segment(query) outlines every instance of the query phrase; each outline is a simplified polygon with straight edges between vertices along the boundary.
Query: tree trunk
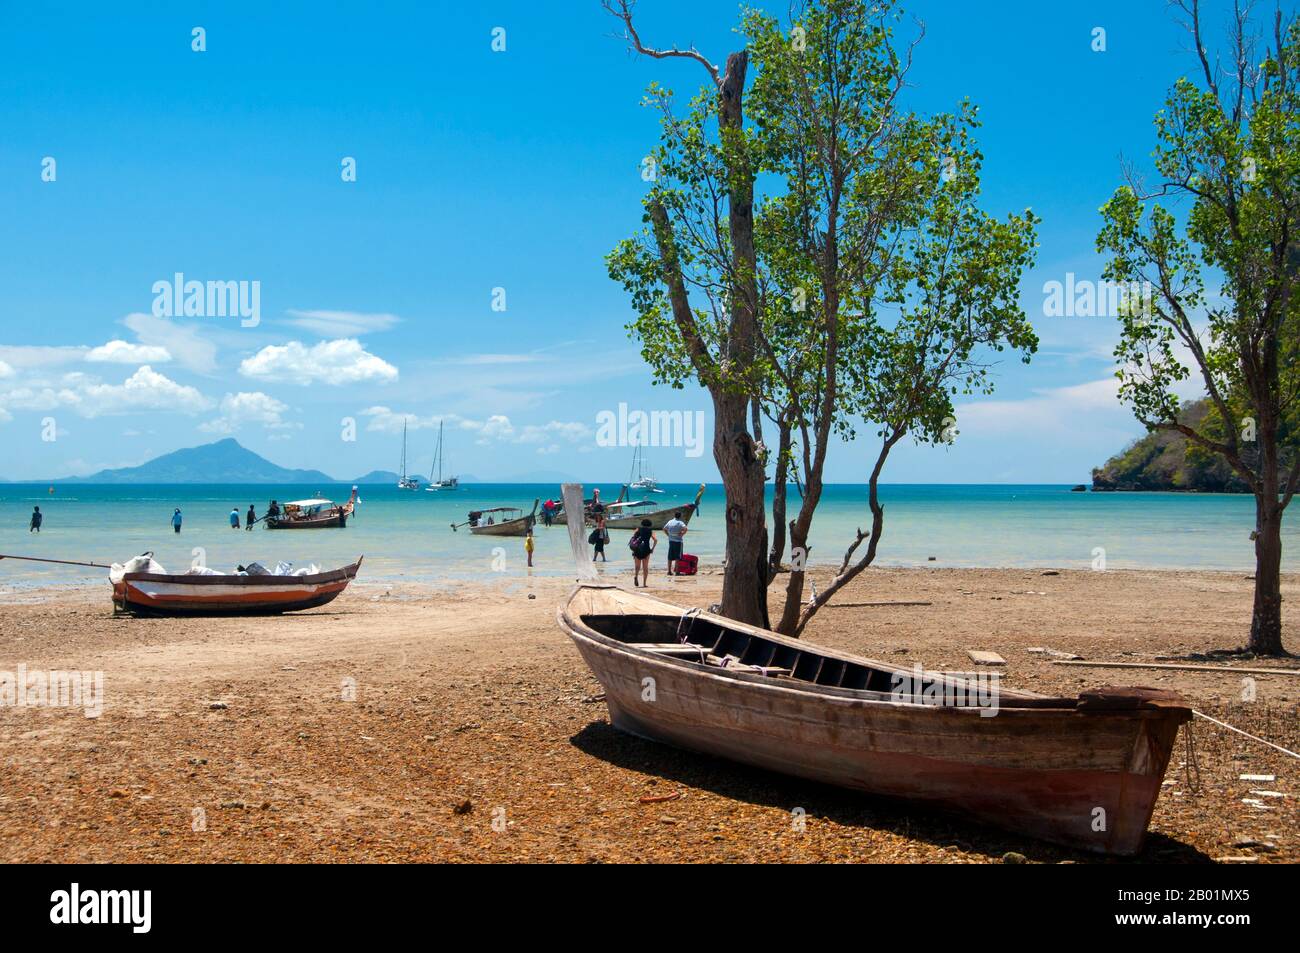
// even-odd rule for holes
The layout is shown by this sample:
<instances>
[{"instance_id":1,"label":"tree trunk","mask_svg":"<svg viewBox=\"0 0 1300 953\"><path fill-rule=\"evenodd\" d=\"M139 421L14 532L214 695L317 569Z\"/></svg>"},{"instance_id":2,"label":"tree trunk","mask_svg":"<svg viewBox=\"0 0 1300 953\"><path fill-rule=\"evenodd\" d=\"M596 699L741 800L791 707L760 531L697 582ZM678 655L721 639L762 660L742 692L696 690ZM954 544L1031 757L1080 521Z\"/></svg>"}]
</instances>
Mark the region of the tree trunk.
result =
<instances>
[{"instance_id":1,"label":"tree trunk","mask_svg":"<svg viewBox=\"0 0 1300 953\"><path fill-rule=\"evenodd\" d=\"M726 562L723 584L721 613L731 619L767 628L767 534L765 518L765 471L745 424L747 398L724 396L715 400L715 431L714 454L726 491Z\"/></svg>"},{"instance_id":2,"label":"tree trunk","mask_svg":"<svg viewBox=\"0 0 1300 953\"><path fill-rule=\"evenodd\" d=\"M772 540L769 556L769 583L780 570L785 546L789 463L788 459L791 443L791 426L788 415L783 415L778 424L779 430L779 443L777 457L777 464L774 475L773 524Z\"/></svg>"},{"instance_id":3,"label":"tree trunk","mask_svg":"<svg viewBox=\"0 0 1300 953\"><path fill-rule=\"evenodd\" d=\"M1281 530L1282 515L1278 495L1277 475L1275 471L1271 477L1266 474L1263 480L1264 490L1257 497L1257 525L1255 542L1256 564L1254 602L1248 650L1258 655L1282 655L1280 572L1282 551Z\"/></svg>"},{"instance_id":4,"label":"tree trunk","mask_svg":"<svg viewBox=\"0 0 1300 953\"><path fill-rule=\"evenodd\" d=\"M721 608L723 616L767 628L767 540L765 493L765 468L748 427L752 370L757 344L757 285L753 222L754 173L745 149L743 125L743 97L747 66L746 51L729 54L719 88L719 124L726 160L730 191L728 206L733 269L731 290L729 335L723 359L730 377L714 389L715 427L714 455L726 489L726 559Z\"/></svg>"}]
</instances>

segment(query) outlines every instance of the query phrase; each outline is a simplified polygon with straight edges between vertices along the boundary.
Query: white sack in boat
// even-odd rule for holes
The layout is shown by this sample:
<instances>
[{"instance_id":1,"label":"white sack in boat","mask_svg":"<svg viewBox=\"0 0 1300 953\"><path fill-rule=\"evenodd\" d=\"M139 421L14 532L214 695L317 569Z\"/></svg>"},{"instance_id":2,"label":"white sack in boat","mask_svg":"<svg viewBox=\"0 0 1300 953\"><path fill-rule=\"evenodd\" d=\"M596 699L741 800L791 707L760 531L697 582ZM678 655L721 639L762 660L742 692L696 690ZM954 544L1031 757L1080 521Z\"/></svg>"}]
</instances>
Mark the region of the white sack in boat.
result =
<instances>
[{"instance_id":1,"label":"white sack in boat","mask_svg":"<svg viewBox=\"0 0 1300 953\"><path fill-rule=\"evenodd\" d=\"M185 575L226 575L223 572L204 566L192 567L186 571Z\"/></svg>"},{"instance_id":2,"label":"white sack in boat","mask_svg":"<svg viewBox=\"0 0 1300 953\"><path fill-rule=\"evenodd\" d=\"M110 581L114 584L120 583L125 573L144 572L160 574L165 574L165 569L153 559L150 552L130 559L125 564L113 563L110 568Z\"/></svg>"}]
</instances>

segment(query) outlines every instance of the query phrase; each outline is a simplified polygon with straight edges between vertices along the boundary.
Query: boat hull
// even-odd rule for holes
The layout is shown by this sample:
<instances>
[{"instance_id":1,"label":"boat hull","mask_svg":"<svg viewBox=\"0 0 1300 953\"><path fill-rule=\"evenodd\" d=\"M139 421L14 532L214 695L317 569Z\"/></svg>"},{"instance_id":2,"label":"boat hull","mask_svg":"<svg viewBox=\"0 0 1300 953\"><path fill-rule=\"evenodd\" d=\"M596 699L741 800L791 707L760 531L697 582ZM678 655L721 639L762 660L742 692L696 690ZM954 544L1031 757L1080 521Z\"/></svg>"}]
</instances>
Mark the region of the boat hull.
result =
<instances>
[{"instance_id":1,"label":"boat hull","mask_svg":"<svg viewBox=\"0 0 1300 953\"><path fill-rule=\"evenodd\" d=\"M643 520L649 520L652 529L662 530L678 511L682 513L682 521L688 525L696 509L692 505L688 505L676 507L625 517L606 518L606 529L625 530L634 530L640 528Z\"/></svg>"},{"instance_id":2,"label":"boat hull","mask_svg":"<svg viewBox=\"0 0 1300 953\"><path fill-rule=\"evenodd\" d=\"M638 736L802 778L907 801L1080 849L1123 855L1140 851L1180 723L1190 718L1189 708L1167 703L1141 708L1141 690L1117 690L1121 707L1090 706L1084 699L1046 699L1026 693L1005 693L995 715L981 715L980 709L921 704L882 693L824 687L797 680L721 669L628 646L588 628L574 612L562 608L559 619L605 691L611 721L616 727ZM751 628L764 637L816 652L821 649ZM854 658L826 650L831 660Z\"/></svg>"},{"instance_id":3,"label":"boat hull","mask_svg":"<svg viewBox=\"0 0 1300 953\"><path fill-rule=\"evenodd\" d=\"M287 529L311 529L334 528L346 528L347 520L346 514L332 514L327 516L301 519L292 519L278 518L265 520L265 527L272 530Z\"/></svg>"},{"instance_id":4,"label":"boat hull","mask_svg":"<svg viewBox=\"0 0 1300 953\"><path fill-rule=\"evenodd\" d=\"M682 513L682 522L688 524L698 509L705 487L701 484L693 503L668 507L646 513L630 513L625 516L607 516L606 521L606 529L633 530L640 528L643 520L649 520L651 529L661 530L678 512Z\"/></svg>"},{"instance_id":5,"label":"boat hull","mask_svg":"<svg viewBox=\"0 0 1300 953\"><path fill-rule=\"evenodd\" d=\"M517 537L526 536L529 530L535 525L536 517L532 515L489 525L473 526L469 528L472 534L486 536Z\"/></svg>"},{"instance_id":6,"label":"boat hull","mask_svg":"<svg viewBox=\"0 0 1300 953\"><path fill-rule=\"evenodd\" d=\"M330 603L341 594L355 577L361 563L356 563L337 570L303 576L205 576L140 573L127 573L113 586L113 601L118 611L139 615L188 616L205 615L268 615L314 608Z\"/></svg>"}]
</instances>

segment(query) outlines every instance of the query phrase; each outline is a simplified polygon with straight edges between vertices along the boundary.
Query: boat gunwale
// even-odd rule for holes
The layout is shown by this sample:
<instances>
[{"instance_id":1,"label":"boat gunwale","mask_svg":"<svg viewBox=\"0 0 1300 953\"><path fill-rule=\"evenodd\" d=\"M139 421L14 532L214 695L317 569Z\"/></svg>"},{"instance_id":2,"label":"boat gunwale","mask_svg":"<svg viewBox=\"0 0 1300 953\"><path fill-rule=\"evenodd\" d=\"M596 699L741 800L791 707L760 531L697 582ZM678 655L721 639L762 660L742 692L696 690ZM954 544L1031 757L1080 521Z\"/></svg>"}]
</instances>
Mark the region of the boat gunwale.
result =
<instances>
[{"instance_id":1,"label":"boat gunwale","mask_svg":"<svg viewBox=\"0 0 1300 953\"><path fill-rule=\"evenodd\" d=\"M127 572L121 578L121 582L148 582L178 584L256 586L269 586L287 583L295 583L301 586L319 585L344 580L351 581L356 577L364 557L360 557L356 562L336 569L300 576L267 574L263 575L240 575L234 574L212 575L188 574L163 574L143 572Z\"/></svg>"},{"instance_id":2,"label":"boat gunwale","mask_svg":"<svg viewBox=\"0 0 1300 953\"><path fill-rule=\"evenodd\" d=\"M672 604L653 597L630 593L613 584L578 584L557 610L557 621L573 639L584 638L612 652L624 654L653 665L661 665L699 677L743 682L764 690L828 700L838 700L927 712L966 712L978 716L983 709L976 706L957 706L900 700L885 692L829 686L794 678L780 679L738 667L734 669L710 668L690 659L663 655L613 638L597 631L569 611L581 591L588 589L613 589L624 595L676 609ZM1089 717L1108 715L1158 720L1183 711L1182 720L1191 718L1190 706L1159 706L1115 708L1080 707L1081 696L1049 696L1021 690L999 688L998 714L1071 714ZM871 668L911 675L915 670L789 637L700 610L693 617L757 636L788 647ZM968 684L969 678L935 670L925 670L926 674L947 685L954 683ZM1007 704L1007 700L1029 704Z\"/></svg>"}]
</instances>

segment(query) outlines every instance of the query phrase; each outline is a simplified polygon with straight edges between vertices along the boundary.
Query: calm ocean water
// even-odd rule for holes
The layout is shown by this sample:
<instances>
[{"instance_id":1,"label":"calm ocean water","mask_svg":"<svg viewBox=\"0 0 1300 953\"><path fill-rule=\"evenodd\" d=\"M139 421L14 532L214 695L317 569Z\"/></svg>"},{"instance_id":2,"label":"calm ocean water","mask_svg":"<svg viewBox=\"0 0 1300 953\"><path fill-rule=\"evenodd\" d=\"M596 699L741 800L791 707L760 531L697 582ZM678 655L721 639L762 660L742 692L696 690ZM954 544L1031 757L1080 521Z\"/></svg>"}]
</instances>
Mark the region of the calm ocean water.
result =
<instances>
[{"instance_id":1,"label":"calm ocean water","mask_svg":"<svg viewBox=\"0 0 1300 953\"><path fill-rule=\"evenodd\" d=\"M531 507L534 497L560 496L557 485L482 484L444 493L404 492L388 486L363 486L358 513L345 529L303 531L230 530L228 512L237 505L242 517L251 502L263 514L271 494L281 501L309 497L317 490L339 502L347 498L349 486L95 486L0 484L0 553L107 562L123 560L149 549L168 570L185 571L201 547L208 565L225 571L255 559L271 566L278 560L334 568L365 554L362 580L453 581L499 572L514 576L524 573L523 540L479 537L449 528L471 509L497 505ZM1253 566L1253 500L1245 496L1144 493L1070 493L1068 487L1044 485L892 485L881 488L887 515L878 564L888 566L1088 568L1098 547L1104 549L1107 568L1180 568L1248 570ZM870 525L865 485L829 486L814 522L811 550L813 563L838 562L857 525ZM714 564L720 560L724 542L722 487L709 486L685 548ZM0 560L0 589L105 578L103 571ZM572 570L564 529L538 528L535 573L566 575ZM1300 569L1300 530L1293 519L1285 530L1284 569ZM624 534L615 532L608 550L612 568L631 567ZM666 506L692 499L694 486L679 484L654 497ZM46 514L43 533L27 533L28 517L35 504ZM182 534L174 535L168 520L177 505L185 515ZM601 487L606 500L617 496L617 484Z\"/></svg>"}]
</instances>

